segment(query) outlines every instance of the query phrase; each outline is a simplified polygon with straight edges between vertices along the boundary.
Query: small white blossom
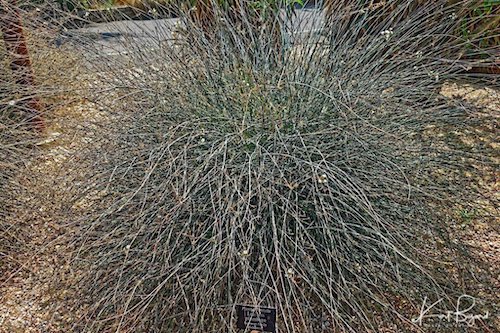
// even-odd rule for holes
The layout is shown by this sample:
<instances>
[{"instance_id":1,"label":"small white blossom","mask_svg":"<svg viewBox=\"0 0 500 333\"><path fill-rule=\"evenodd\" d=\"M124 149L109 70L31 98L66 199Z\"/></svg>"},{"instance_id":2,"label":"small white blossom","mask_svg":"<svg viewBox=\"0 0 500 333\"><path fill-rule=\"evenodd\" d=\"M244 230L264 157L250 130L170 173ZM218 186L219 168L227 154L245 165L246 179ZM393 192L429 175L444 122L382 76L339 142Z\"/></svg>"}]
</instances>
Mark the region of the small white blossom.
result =
<instances>
[{"instance_id":1,"label":"small white blossom","mask_svg":"<svg viewBox=\"0 0 500 333\"><path fill-rule=\"evenodd\" d=\"M325 174L323 174L319 176L318 179L318 183L322 184L326 184L328 181L327 175Z\"/></svg>"},{"instance_id":2,"label":"small white blossom","mask_svg":"<svg viewBox=\"0 0 500 333\"><path fill-rule=\"evenodd\" d=\"M14 106L16 103L16 101L14 100L12 100L8 102L9 107L10 106Z\"/></svg>"},{"instance_id":3,"label":"small white blossom","mask_svg":"<svg viewBox=\"0 0 500 333\"><path fill-rule=\"evenodd\" d=\"M440 77L439 74L440 73L436 73L432 71L431 71L427 73L429 77L433 79L437 82L438 82Z\"/></svg>"},{"instance_id":4,"label":"small white blossom","mask_svg":"<svg viewBox=\"0 0 500 333\"><path fill-rule=\"evenodd\" d=\"M387 40L385 41L389 41L392 36L394 33L391 27L390 29L382 31L380 34Z\"/></svg>"}]
</instances>

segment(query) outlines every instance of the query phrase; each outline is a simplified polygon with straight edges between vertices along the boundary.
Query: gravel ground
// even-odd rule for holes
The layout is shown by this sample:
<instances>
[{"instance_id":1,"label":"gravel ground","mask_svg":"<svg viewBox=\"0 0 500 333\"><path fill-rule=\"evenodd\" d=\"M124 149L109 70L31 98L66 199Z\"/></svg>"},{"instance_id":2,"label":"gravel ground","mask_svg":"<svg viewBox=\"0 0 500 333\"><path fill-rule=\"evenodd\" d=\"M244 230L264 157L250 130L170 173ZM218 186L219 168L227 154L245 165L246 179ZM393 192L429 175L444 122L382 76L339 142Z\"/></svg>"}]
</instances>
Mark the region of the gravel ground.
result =
<instances>
[{"instance_id":1,"label":"gravel ground","mask_svg":"<svg viewBox=\"0 0 500 333\"><path fill-rule=\"evenodd\" d=\"M99 116L100 109L91 103L82 102L56 112L48 130L48 136L39 142L42 152L41 156L36 160L31 162L24 174L19 175L19 180L24 186L24 192L20 193L21 203L18 207L18 211L10 216L11 222L20 225L26 244L16 255L15 261L19 263L17 270L11 273L0 285L0 333L57 332L70 332L69 328L81 314L78 310L69 309L71 290L60 289L62 285L71 286L78 276L77 272L73 272L69 263L70 248L61 241L64 235L71 232L71 221L61 217L68 201L74 194L68 191L69 184L78 178L78 170L67 171L64 163L74 156L74 152L91 144L95 129L94 122L103 120Z\"/></svg>"}]
</instances>

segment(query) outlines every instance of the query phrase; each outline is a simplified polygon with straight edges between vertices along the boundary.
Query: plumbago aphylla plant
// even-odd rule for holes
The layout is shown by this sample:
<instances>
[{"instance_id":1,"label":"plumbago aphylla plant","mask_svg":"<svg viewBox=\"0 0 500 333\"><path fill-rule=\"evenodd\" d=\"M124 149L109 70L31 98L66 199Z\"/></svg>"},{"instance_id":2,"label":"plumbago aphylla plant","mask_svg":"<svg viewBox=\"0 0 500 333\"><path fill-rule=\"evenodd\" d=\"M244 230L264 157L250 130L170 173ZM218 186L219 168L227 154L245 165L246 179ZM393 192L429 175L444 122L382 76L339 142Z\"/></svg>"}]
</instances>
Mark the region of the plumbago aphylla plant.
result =
<instances>
[{"instance_id":1,"label":"plumbago aphylla plant","mask_svg":"<svg viewBox=\"0 0 500 333\"><path fill-rule=\"evenodd\" d=\"M83 274L79 289L89 312L79 329L93 332L124 331L147 332L235 332L235 304L271 305L277 308L280 332L345 332L378 331L381 320L394 321L401 330L411 323L404 311L418 311L422 295L444 298L453 293L450 278L434 269L432 246L447 226L439 208L457 200L466 200L465 194L441 176L463 162L463 153L439 144L431 133L444 128L467 126L472 110L438 94L443 81L459 77L462 40L452 34L461 23L455 17L464 3L449 5L447 1L433 1L417 8L395 0L389 10L373 10L347 0L325 19L320 11L286 18L272 15L265 24L274 25L287 43L273 43L273 29L260 29L250 12L241 9L242 1L229 10L213 10L209 36L189 13L180 16L180 33L167 41L160 40L168 31L156 33L157 43L148 48L127 41L127 55L118 61L116 57L96 57L87 65L95 67L104 91L111 94L108 102L100 100L108 113L105 138L93 145L100 148L82 153L91 171L79 185L90 195L74 203L88 210L78 220L80 231L74 234L75 264ZM238 7L238 21L230 15Z\"/></svg>"}]
</instances>

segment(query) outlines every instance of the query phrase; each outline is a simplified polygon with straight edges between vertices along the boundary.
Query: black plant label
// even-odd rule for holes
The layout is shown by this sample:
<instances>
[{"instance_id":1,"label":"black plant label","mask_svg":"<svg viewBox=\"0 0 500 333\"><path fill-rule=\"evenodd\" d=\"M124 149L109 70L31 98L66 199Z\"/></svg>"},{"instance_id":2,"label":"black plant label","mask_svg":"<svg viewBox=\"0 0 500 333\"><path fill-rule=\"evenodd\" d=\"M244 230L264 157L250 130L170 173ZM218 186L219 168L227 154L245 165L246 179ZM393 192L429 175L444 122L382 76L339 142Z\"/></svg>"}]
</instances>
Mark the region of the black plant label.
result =
<instances>
[{"instance_id":1,"label":"black plant label","mask_svg":"<svg viewBox=\"0 0 500 333\"><path fill-rule=\"evenodd\" d=\"M254 330L264 332L276 333L276 309L269 307L264 307L248 305L236 305L237 323L237 328L241 329L250 330Z\"/></svg>"}]
</instances>

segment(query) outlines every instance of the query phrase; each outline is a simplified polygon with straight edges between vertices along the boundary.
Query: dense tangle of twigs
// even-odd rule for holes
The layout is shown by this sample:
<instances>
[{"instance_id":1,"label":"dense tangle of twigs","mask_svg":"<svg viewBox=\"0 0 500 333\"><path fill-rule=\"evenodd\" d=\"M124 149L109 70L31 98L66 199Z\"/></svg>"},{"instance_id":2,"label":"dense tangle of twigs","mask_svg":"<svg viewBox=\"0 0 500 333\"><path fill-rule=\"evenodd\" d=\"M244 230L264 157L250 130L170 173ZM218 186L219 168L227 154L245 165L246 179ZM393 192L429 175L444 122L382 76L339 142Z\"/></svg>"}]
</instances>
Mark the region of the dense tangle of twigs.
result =
<instances>
[{"instance_id":1,"label":"dense tangle of twigs","mask_svg":"<svg viewBox=\"0 0 500 333\"><path fill-rule=\"evenodd\" d=\"M470 63L462 62L464 48L474 44L456 34L466 1L430 1L413 6L411 1L395 0L378 7L351 0L331 2L327 14L320 10L291 10L280 5L266 9L235 0L236 6L219 6L217 1L205 1L210 7L209 25L190 9L179 16L177 26L165 21L148 30L139 24L122 29L116 45L88 38L95 30L69 35L74 48L87 56L86 68L96 74L90 99L102 106L106 121L102 122L103 138L82 154L76 167L89 172L85 180L74 184L80 194L72 203L86 211L77 221L80 231L74 234L74 265L84 273L80 283L82 304L88 305L87 319L77 329L92 332L234 332L234 306L241 303L276 306L281 332L377 331L378 315L401 320L399 303L418 308L421 295L444 297L449 290L420 251L423 238L436 238L445 225L434 203L454 199L433 172L461 164L461 153L436 146L428 130L467 124L471 110L438 94L444 81L456 79Z\"/></svg>"}]
</instances>

